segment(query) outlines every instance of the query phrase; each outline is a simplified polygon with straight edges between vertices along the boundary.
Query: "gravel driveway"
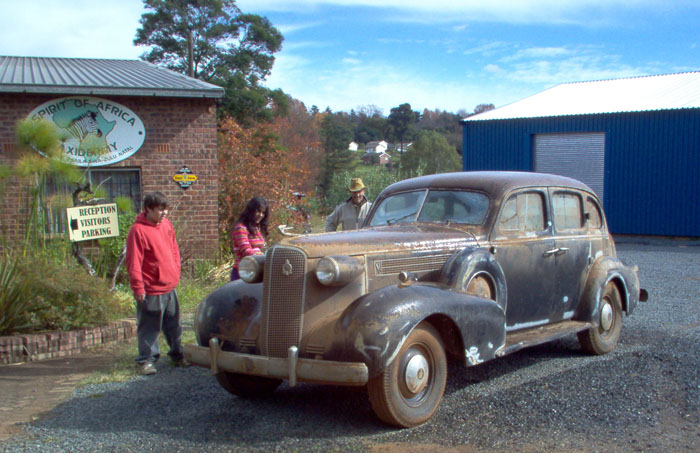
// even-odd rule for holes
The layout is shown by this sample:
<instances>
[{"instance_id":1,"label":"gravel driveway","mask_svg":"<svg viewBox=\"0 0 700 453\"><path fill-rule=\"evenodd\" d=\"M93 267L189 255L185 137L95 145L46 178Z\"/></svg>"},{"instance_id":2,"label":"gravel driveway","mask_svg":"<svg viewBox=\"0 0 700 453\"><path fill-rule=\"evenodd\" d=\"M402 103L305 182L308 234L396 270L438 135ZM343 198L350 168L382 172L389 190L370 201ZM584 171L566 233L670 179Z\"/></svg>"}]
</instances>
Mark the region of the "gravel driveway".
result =
<instances>
[{"instance_id":1,"label":"gravel driveway","mask_svg":"<svg viewBox=\"0 0 700 453\"><path fill-rule=\"evenodd\" d=\"M639 264L641 285L649 291L650 301L639 305L633 316L625 318L619 347L611 354L599 357L583 356L575 336L530 349L468 369L451 365L447 389L439 411L428 423L414 429L396 430L381 424L373 414L365 393L359 389L306 385L290 388L284 385L270 399L242 400L227 394L203 368L176 369L161 361L156 376L136 378L126 383L93 385L77 390L75 396L26 428L30 436L0 444L2 452L89 451L141 451L164 452L189 451L363 451L386 452L448 451L473 452L498 451L577 451L586 452L635 451L700 452L700 242L650 241L646 243L618 243L618 251L623 260Z\"/></svg>"}]
</instances>

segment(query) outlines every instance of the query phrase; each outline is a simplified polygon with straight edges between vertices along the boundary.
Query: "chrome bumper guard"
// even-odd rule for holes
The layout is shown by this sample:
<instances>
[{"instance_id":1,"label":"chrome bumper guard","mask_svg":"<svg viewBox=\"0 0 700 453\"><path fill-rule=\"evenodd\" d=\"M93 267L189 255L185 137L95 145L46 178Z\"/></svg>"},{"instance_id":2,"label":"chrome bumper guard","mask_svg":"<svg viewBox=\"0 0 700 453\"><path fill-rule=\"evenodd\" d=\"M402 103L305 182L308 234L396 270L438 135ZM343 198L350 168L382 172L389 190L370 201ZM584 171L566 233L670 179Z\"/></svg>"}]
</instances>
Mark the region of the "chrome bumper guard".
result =
<instances>
[{"instance_id":1,"label":"chrome bumper guard","mask_svg":"<svg viewBox=\"0 0 700 453\"><path fill-rule=\"evenodd\" d=\"M216 374L222 371L268 377L288 379L290 386L295 386L298 381L362 386L368 382L368 368L363 362L342 362L299 358L297 348L293 346L288 349L288 358L278 358L224 351L220 348L218 338L212 338L209 342L209 347L199 346L192 344L184 344L184 357L192 364L210 369L212 374Z\"/></svg>"}]
</instances>

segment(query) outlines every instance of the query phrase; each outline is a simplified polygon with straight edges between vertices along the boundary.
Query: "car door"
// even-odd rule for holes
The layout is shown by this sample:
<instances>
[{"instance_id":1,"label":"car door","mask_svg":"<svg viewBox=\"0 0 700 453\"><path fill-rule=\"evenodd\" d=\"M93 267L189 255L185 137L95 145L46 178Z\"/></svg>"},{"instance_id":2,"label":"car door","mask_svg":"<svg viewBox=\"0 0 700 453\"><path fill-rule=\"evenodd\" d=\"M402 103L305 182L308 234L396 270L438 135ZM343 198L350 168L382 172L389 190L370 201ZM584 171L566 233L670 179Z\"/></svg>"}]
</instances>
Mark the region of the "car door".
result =
<instances>
[{"instance_id":1,"label":"car door","mask_svg":"<svg viewBox=\"0 0 700 453\"><path fill-rule=\"evenodd\" d=\"M552 321L562 320L571 318L578 303L587 274L587 268L599 246L593 243L591 233L586 227L583 197L581 193L572 189L556 188L550 188L556 250L554 254L556 265L556 276L553 291Z\"/></svg>"},{"instance_id":2,"label":"car door","mask_svg":"<svg viewBox=\"0 0 700 453\"><path fill-rule=\"evenodd\" d=\"M511 331L548 323L551 315L551 296L555 285L554 278L556 260L553 252L556 248L549 212L548 193L545 188L529 188L509 194L502 206L491 236L491 242L495 256L505 274L507 289L506 321L507 329Z\"/></svg>"},{"instance_id":3,"label":"car door","mask_svg":"<svg viewBox=\"0 0 700 453\"><path fill-rule=\"evenodd\" d=\"M553 307L553 313L554 319L563 320L572 318L585 284L589 269L596 257L603 253L607 239L602 213L597 200L592 194L576 191L571 189L551 188L551 197L555 238L557 248L556 259L557 278L556 297Z\"/></svg>"}]
</instances>

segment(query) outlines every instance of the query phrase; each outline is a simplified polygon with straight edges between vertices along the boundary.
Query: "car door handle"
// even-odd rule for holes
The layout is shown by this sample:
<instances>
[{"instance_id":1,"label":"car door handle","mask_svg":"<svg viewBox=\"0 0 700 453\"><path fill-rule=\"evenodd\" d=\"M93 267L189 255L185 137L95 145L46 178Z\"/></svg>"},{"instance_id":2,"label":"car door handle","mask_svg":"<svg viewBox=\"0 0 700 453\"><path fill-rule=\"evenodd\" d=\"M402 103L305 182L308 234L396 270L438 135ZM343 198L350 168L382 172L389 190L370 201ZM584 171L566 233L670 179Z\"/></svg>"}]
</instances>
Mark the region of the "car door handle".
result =
<instances>
[{"instance_id":1,"label":"car door handle","mask_svg":"<svg viewBox=\"0 0 700 453\"><path fill-rule=\"evenodd\" d=\"M569 248L561 247L563 248L557 248L549 250L543 253L543 256L561 255L567 252L568 252Z\"/></svg>"}]
</instances>

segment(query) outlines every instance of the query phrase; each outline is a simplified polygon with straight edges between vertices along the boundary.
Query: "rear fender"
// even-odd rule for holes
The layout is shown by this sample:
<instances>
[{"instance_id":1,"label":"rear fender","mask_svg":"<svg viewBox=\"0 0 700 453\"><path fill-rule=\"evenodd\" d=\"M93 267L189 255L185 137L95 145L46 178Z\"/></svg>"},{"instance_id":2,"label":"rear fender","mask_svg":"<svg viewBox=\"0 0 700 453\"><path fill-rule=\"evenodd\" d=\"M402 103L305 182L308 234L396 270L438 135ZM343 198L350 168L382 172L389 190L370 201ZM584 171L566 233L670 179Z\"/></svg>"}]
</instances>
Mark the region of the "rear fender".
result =
<instances>
[{"instance_id":1,"label":"rear fender","mask_svg":"<svg viewBox=\"0 0 700 453\"><path fill-rule=\"evenodd\" d=\"M505 343L505 315L502 309L493 301L457 292L429 283L415 283L408 286L389 286L362 297L351 304L336 323L335 330L336 342L330 355L332 360L361 361L368 365L370 379L382 372L393 360L414 328L424 320L430 321L442 317L452 321L447 323L435 323L443 338L443 343L454 342L459 343L463 352L462 359L468 365L475 365L495 357L495 352ZM458 332L445 326L456 325ZM458 338L448 338L456 334Z\"/></svg>"},{"instance_id":2,"label":"rear fender","mask_svg":"<svg viewBox=\"0 0 700 453\"><path fill-rule=\"evenodd\" d=\"M620 293L623 311L628 315L632 314L640 298L640 286L636 266L628 266L616 257L604 256L599 258L592 264L580 301L573 319L590 322L596 326L599 325L600 302L604 288L610 282L614 282Z\"/></svg>"}]
</instances>

